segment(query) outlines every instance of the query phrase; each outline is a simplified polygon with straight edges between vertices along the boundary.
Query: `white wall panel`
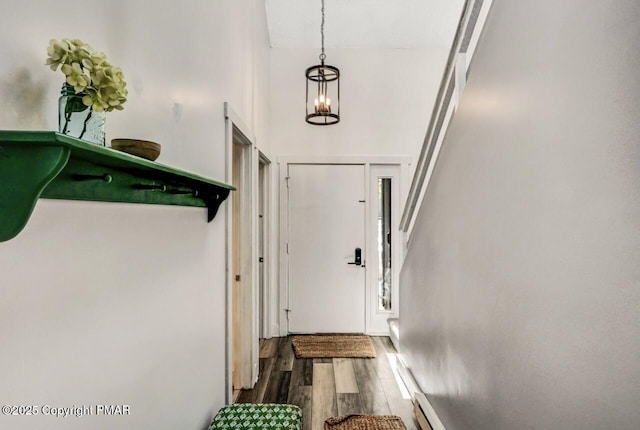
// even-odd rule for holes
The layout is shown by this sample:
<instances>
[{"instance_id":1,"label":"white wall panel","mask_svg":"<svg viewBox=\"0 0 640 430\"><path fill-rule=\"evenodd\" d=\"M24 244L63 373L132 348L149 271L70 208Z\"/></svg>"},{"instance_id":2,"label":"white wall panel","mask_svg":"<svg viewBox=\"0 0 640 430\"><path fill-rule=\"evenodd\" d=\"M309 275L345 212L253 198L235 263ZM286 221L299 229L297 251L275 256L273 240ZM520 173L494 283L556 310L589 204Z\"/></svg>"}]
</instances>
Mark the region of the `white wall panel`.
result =
<instances>
[{"instance_id":1,"label":"white wall panel","mask_svg":"<svg viewBox=\"0 0 640 430\"><path fill-rule=\"evenodd\" d=\"M12 241L0 243L0 328L0 383L3 403L66 406L104 403L129 404L131 416L67 418L0 416L0 427L20 429L203 428L225 399L225 234L225 210L220 210L214 222L207 224L205 210L193 208L40 200L26 229ZM227 101L254 133L261 149L268 153L269 51L264 2L257 0L218 2L199 0L159 2L151 1L94 2L65 0L6 3L0 18L0 129L56 129L57 100L64 75L44 67L49 38L76 37L105 52L109 60L122 68L128 81L129 99L123 111L107 114L107 140L116 137L146 138L163 144L159 161L223 181L225 173L225 136L223 102Z\"/></svg>"},{"instance_id":2,"label":"white wall panel","mask_svg":"<svg viewBox=\"0 0 640 430\"><path fill-rule=\"evenodd\" d=\"M380 163L386 157L409 159L411 164L406 175L411 174L425 135L429 119L450 46L429 49L327 49L327 63L338 67L341 72L341 123L329 126L314 126L305 122L305 69L318 63L318 49L271 49L271 61L270 146L281 162L292 159L319 162L348 162L377 159ZM287 307L285 297L280 297L280 312ZM406 190L401 189L402 200L399 205L404 206ZM286 333L286 327L280 327L280 333ZM285 282L281 272L280 285ZM279 217L285 216L280 209Z\"/></svg>"},{"instance_id":3,"label":"white wall panel","mask_svg":"<svg viewBox=\"0 0 640 430\"><path fill-rule=\"evenodd\" d=\"M313 126L305 122L305 69L318 62L318 51L306 49L272 49L271 64L271 140L274 150L279 155L330 156L353 155L403 155L417 157L423 140L450 46L444 46L440 49L336 49L327 51L327 63L338 67L341 72L341 122L331 126Z\"/></svg>"},{"instance_id":4,"label":"white wall panel","mask_svg":"<svg viewBox=\"0 0 640 430\"><path fill-rule=\"evenodd\" d=\"M401 347L405 360L448 430L573 429L635 429L639 420L640 384L640 289L640 222L640 122L640 56L640 4L636 1L566 1L512 2L495 0L476 52L463 98L453 118L412 236L401 277Z\"/></svg>"}]
</instances>

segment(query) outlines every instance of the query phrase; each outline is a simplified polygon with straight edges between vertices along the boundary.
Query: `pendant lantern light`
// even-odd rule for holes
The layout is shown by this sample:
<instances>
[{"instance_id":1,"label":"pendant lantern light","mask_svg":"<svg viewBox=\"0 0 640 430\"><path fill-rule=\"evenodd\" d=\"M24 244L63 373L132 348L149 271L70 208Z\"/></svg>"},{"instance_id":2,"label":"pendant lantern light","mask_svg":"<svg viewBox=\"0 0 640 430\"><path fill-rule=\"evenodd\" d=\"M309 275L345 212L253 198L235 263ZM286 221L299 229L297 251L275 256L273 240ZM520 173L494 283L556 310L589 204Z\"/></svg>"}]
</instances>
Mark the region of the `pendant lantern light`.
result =
<instances>
[{"instance_id":1,"label":"pendant lantern light","mask_svg":"<svg viewBox=\"0 0 640 430\"><path fill-rule=\"evenodd\" d=\"M315 125L329 125L338 123L340 119L340 73L339 68L325 64L326 57L324 45L324 25L325 19L324 0L321 0L321 11L322 15L321 28L321 53L319 56L320 64L312 66L306 69L306 122Z\"/></svg>"}]
</instances>

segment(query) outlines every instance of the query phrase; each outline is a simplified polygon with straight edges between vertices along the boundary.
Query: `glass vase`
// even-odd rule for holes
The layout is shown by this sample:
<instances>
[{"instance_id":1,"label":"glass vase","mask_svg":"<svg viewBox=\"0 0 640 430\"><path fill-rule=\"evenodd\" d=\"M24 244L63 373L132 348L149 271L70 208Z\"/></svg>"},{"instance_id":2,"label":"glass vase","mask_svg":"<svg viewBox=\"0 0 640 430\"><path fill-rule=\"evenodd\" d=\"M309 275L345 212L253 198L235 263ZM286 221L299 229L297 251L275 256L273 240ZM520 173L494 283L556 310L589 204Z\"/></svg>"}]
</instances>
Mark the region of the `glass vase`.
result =
<instances>
[{"instance_id":1,"label":"glass vase","mask_svg":"<svg viewBox=\"0 0 640 430\"><path fill-rule=\"evenodd\" d=\"M76 93L73 86L66 83L62 86L61 96L59 99L59 132L68 136L75 137L94 144L105 146L105 122L106 114L104 111L98 112L83 104L82 99L86 94L85 92Z\"/></svg>"}]
</instances>

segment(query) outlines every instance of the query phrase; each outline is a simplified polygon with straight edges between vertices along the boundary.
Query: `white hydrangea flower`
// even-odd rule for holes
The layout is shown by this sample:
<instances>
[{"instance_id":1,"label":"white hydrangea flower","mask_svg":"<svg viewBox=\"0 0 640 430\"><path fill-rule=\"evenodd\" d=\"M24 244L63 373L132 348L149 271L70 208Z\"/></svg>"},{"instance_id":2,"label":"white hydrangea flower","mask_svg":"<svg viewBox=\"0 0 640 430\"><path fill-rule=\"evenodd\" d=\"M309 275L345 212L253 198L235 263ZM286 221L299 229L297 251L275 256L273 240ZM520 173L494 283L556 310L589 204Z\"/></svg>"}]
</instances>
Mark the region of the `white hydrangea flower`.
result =
<instances>
[{"instance_id":1,"label":"white hydrangea flower","mask_svg":"<svg viewBox=\"0 0 640 430\"><path fill-rule=\"evenodd\" d=\"M61 41L51 40L47 51L48 57L45 64L55 71L59 66L66 77L66 82L74 87L76 94L83 93L82 103L96 111L102 111L123 110L122 105L126 102L128 93L123 72L120 68L113 66L108 62L104 53L95 50L89 45L78 39L62 39Z\"/></svg>"}]
</instances>

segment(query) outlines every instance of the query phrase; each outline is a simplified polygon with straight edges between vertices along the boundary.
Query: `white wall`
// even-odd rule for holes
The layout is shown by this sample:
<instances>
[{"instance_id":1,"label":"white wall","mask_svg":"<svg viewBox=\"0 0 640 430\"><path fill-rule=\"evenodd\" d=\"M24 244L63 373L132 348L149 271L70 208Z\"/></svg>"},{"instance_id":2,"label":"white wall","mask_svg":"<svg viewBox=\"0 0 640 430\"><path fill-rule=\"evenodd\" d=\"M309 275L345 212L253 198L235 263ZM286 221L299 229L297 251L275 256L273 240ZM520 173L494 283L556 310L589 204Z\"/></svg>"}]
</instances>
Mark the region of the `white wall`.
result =
<instances>
[{"instance_id":1,"label":"white wall","mask_svg":"<svg viewBox=\"0 0 640 430\"><path fill-rule=\"evenodd\" d=\"M581 0L525 2L495 0L472 64L466 89L445 141L412 236L401 278L401 349L405 359L448 430L575 429L636 429L640 420L640 312L640 226L640 122L640 55L640 5L636 0L608 1Z\"/></svg>"},{"instance_id":2,"label":"white wall","mask_svg":"<svg viewBox=\"0 0 640 430\"><path fill-rule=\"evenodd\" d=\"M0 344L0 403L60 406L107 404L129 404L131 416L66 418L0 416L1 428L30 429L117 428L202 429L225 400L225 210L220 210L214 222L207 224L203 209L190 208L40 200L26 229L12 241L0 243ZM225 172L223 101L227 101L252 130L264 152L269 152L269 49L263 0L216 2L201 0L163 2L137 1L90 2L66 0L55 2L12 2L4 5L0 25L0 129L56 129L57 103L63 75L44 66L49 38L76 37L105 52L111 62L123 68L131 95L123 111L107 114L107 141L114 137L136 137L159 141L163 146L159 161L223 181Z\"/></svg>"},{"instance_id":3,"label":"white wall","mask_svg":"<svg viewBox=\"0 0 640 430\"><path fill-rule=\"evenodd\" d=\"M337 67L341 70L341 122L335 125L323 127L310 125L305 122L305 69L318 63L319 50L299 49L271 49L271 141L274 152L279 155L401 155L416 158L425 135L429 119L450 46L440 48L422 49L328 49L326 63Z\"/></svg>"}]
</instances>

